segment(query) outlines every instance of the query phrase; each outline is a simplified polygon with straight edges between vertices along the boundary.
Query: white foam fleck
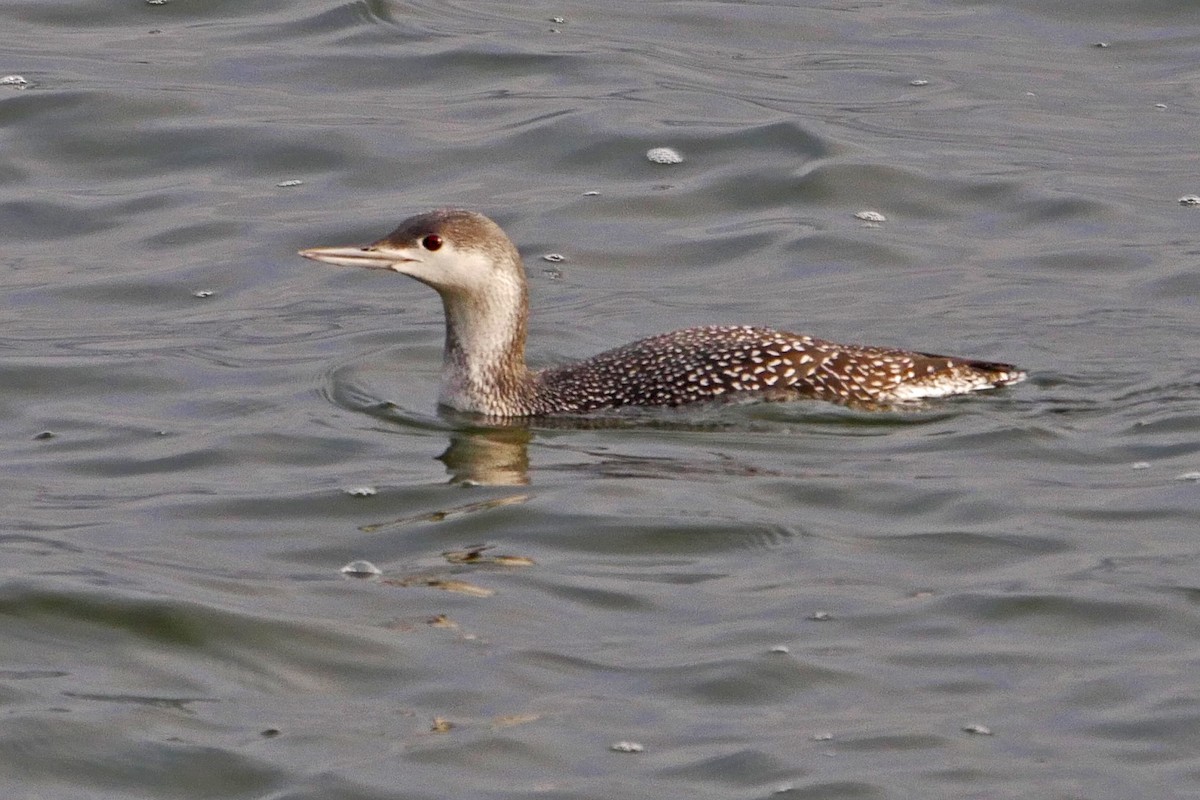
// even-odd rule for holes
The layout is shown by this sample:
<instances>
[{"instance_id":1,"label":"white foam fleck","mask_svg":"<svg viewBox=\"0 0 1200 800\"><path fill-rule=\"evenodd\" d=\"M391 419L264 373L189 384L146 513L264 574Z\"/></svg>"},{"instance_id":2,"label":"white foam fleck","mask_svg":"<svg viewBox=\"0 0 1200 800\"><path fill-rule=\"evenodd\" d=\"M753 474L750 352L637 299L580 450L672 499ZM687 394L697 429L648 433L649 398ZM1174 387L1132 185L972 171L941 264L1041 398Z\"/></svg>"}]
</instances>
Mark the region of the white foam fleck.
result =
<instances>
[{"instance_id":1,"label":"white foam fleck","mask_svg":"<svg viewBox=\"0 0 1200 800\"><path fill-rule=\"evenodd\" d=\"M659 164L675 164L682 163L684 157L677 151L668 147L658 147L649 149L644 156L650 161Z\"/></svg>"},{"instance_id":2,"label":"white foam fleck","mask_svg":"<svg viewBox=\"0 0 1200 800\"><path fill-rule=\"evenodd\" d=\"M363 560L355 560L343 566L339 571L343 574L352 577L360 577L358 578L373 577L382 574L382 570L369 561Z\"/></svg>"}]
</instances>

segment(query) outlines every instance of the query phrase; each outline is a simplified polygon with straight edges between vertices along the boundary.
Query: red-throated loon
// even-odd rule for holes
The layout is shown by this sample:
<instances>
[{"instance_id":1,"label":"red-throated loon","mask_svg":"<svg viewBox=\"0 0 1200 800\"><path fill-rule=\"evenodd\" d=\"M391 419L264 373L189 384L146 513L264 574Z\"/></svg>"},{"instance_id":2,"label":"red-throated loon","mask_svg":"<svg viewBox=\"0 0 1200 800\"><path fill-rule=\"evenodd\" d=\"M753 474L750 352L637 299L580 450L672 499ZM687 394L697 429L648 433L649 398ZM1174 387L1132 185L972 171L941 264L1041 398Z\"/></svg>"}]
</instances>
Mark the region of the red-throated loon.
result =
<instances>
[{"instance_id":1,"label":"red-throated loon","mask_svg":"<svg viewBox=\"0 0 1200 800\"><path fill-rule=\"evenodd\" d=\"M454 409L496 417L524 417L582 413L625 406L675 406L706 400L752 399L785 400L812 398L840 403L879 406L964 393L1017 383L1027 376L1014 366L882 347L841 344L763 327L721 326L690 328L640 340L579 362L537 371L528 368L525 361L528 307L525 271L516 246L496 223L479 213L449 208L413 216L384 238L366 246L320 247L299 251L306 258L333 264L391 270L414 278L437 290L444 304L446 331L439 402Z\"/></svg>"}]
</instances>

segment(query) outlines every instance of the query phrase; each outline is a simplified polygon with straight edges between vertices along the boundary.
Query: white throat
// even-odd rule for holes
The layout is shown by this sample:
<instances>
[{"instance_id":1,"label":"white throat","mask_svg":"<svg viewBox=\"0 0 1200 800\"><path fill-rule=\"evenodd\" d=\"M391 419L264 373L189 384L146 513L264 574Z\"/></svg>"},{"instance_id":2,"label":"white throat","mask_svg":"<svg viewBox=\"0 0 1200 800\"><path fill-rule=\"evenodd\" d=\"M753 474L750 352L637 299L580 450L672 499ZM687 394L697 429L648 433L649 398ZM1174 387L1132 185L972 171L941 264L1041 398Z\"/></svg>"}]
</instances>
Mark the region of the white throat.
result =
<instances>
[{"instance_id":1,"label":"white throat","mask_svg":"<svg viewBox=\"0 0 1200 800\"><path fill-rule=\"evenodd\" d=\"M509 398L527 379L524 355L527 310L524 285L506 275L494 275L485 290L461 292L441 290L447 325L439 398L442 404L461 410L490 414L496 401Z\"/></svg>"}]
</instances>

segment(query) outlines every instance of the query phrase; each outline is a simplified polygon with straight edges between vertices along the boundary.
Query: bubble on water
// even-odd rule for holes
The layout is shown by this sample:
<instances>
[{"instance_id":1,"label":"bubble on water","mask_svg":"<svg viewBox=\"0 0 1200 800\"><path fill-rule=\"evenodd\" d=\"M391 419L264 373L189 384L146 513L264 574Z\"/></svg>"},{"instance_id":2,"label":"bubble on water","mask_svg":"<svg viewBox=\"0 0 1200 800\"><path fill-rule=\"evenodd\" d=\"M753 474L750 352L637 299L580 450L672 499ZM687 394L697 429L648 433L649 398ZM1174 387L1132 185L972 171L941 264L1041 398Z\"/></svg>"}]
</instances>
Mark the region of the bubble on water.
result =
<instances>
[{"instance_id":1,"label":"bubble on water","mask_svg":"<svg viewBox=\"0 0 1200 800\"><path fill-rule=\"evenodd\" d=\"M855 218L866 222L881 223L886 221L886 217L880 212L869 210L862 210L854 214Z\"/></svg>"},{"instance_id":2,"label":"bubble on water","mask_svg":"<svg viewBox=\"0 0 1200 800\"><path fill-rule=\"evenodd\" d=\"M914 79L909 82L911 86L918 87L929 85L929 81L926 79Z\"/></svg>"},{"instance_id":3,"label":"bubble on water","mask_svg":"<svg viewBox=\"0 0 1200 800\"><path fill-rule=\"evenodd\" d=\"M610 749L616 752L631 753L640 753L644 751L644 746L639 743L631 741L620 741L610 745Z\"/></svg>"},{"instance_id":4,"label":"bubble on water","mask_svg":"<svg viewBox=\"0 0 1200 800\"><path fill-rule=\"evenodd\" d=\"M340 572L346 576L360 578L373 577L382 574L382 570L369 561L363 560L356 560L347 564L340 569Z\"/></svg>"},{"instance_id":5,"label":"bubble on water","mask_svg":"<svg viewBox=\"0 0 1200 800\"><path fill-rule=\"evenodd\" d=\"M645 155L648 160L657 164L675 164L682 163L684 157L677 151L668 147L656 147L647 151Z\"/></svg>"},{"instance_id":6,"label":"bubble on water","mask_svg":"<svg viewBox=\"0 0 1200 800\"><path fill-rule=\"evenodd\" d=\"M769 652L775 654L786 654L790 653L790 648L786 645L776 645L770 648Z\"/></svg>"},{"instance_id":7,"label":"bubble on water","mask_svg":"<svg viewBox=\"0 0 1200 800\"><path fill-rule=\"evenodd\" d=\"M1178 199L1179 204L1186 206L1200 206L1200 196L1194 195L1185 195Z\"/></svg>"}]
</instances>

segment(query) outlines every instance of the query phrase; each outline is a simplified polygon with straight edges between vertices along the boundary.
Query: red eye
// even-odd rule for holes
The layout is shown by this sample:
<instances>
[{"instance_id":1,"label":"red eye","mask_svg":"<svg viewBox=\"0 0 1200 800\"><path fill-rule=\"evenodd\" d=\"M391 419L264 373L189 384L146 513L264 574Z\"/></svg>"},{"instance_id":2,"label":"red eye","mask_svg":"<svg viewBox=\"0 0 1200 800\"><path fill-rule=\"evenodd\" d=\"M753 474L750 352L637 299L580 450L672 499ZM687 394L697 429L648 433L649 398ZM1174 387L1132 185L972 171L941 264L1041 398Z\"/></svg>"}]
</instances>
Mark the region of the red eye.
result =
<instances>
[{"instance_id":1,"label":"red eye","mask_svg":"<svg viewBox=\"0 0 1200 800\"><path fill-rule=\"evenodd\" d=\"M435 234L431 234L425 236L421 241L422 246L429 251L435 251L441 248L443 241L441 237Z\"/></svg>"}]
</instances>

